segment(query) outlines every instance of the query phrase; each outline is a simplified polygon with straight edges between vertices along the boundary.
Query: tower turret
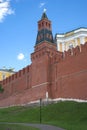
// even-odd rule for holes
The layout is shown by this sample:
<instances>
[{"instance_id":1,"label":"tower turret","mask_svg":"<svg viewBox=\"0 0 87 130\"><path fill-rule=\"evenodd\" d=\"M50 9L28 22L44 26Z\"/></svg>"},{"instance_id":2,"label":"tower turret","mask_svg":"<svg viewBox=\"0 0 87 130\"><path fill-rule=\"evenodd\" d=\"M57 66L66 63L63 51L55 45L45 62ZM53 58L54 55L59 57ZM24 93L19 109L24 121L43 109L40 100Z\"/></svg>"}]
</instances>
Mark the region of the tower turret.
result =
<instances>
[{"instance_id":1,"label":"tower turret","mask_svg":"<svg viewBox=\"0 0 87 130\"><path fill-rule=\"evenodd\" d=\"M48 97L46 96L47 94L49 99L51 96L51 86L50 88L51 80L51 76L50 78L51 72L50 70L51 66L51 62L53 57L58 54L57 47L56 43L54 43L53 38L51 25L51 21L48 18L46 14L46 12L43 12L42 16L40 21L38 21L38 31L36 41L34 53L31 54L32 66L32 86L36 88L38 87L39 89L38 93L39 97L39 99L42 98L46 99L44 98Z\"/></svg>"}]
</instances>

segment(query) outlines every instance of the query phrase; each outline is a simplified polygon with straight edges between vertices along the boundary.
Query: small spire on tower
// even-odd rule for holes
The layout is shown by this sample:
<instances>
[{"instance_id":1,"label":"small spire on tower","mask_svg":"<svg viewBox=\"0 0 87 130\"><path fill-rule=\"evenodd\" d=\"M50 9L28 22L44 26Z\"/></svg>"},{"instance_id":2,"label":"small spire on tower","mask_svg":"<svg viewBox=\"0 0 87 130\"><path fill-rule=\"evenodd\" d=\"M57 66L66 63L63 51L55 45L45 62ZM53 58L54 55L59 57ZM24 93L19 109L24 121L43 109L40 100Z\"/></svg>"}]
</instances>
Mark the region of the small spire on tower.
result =
<instances>
[{"instance_id":1,"label":"small spire on tower","mask_svg":"<svg viewBox=\"0 0 87 130\"><path fill-rule=\"evenodd\" d=\"M42 16L41 20L42 19L48 19L47 15L46 14L46 10L48 9L44 8Z\"/></svg>"}]
</instances>

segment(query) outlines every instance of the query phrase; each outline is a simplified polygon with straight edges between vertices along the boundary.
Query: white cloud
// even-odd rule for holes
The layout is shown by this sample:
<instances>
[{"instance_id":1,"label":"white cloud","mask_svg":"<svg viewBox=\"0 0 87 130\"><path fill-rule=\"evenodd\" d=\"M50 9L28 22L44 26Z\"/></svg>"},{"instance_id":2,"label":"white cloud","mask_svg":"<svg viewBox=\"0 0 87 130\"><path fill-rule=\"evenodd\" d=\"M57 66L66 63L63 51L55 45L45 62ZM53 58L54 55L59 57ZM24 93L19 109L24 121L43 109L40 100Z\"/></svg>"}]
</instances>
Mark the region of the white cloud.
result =
<instances>
[{"instance_id":1,"label":"white cloud","mask_svg":"<svg viewBox=\"0 0 87 130\"><path fill-rule=\"evenodd\" d=\"M3 19L8 15L14 14L14 12L11 8L10 4L10 0L0 0L0 22L3 22Z\"/></svg>"},{"instance_id":2,"label":"white cloud","mask_svg":"<svg viewBox=\"0 0 87 130\"><path fill-rule=\"evenodd\" d=\"M19 53L17 57L18 60L23 60L25 57L23 53Z\"/></svg>"},{"instance_id":3,"label":"white cloud","mask_svg":"<svg viewBox=\"0 0 87 130\"><path fill-rule=\"evenodd\" d=\"M45 2L41 2L39 6L39 8L42 8L45 4Z\"/></svg>"},{"instance_id":4,"label":"white cloud","mask_svg":"<svg viewBox=\"0 0 87 130\"><path fill-rule=\"evenodd\" d=\"M3 2L3 0L0 0L0 2Z\"/></svg>"}]
</instances>

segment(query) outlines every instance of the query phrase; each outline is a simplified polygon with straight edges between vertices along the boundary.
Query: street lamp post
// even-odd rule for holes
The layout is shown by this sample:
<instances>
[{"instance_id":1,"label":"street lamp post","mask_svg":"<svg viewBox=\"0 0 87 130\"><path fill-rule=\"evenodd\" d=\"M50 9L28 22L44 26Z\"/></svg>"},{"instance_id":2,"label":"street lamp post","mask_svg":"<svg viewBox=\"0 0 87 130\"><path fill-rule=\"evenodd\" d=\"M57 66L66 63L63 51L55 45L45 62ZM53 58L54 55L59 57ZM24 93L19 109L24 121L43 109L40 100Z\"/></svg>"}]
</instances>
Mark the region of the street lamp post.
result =
<instances>
[{"instance_id":1,"label":"street lamp post","mask_svg":"<svg viewBox=\"0 0 87 130\"><path fill-rule=\"evenodd\" d=\"M40 97L40 125L42 122L42 109L41 111L42 107L41 104L42 106L42 99Z\"/></svg>"}]
</instances>

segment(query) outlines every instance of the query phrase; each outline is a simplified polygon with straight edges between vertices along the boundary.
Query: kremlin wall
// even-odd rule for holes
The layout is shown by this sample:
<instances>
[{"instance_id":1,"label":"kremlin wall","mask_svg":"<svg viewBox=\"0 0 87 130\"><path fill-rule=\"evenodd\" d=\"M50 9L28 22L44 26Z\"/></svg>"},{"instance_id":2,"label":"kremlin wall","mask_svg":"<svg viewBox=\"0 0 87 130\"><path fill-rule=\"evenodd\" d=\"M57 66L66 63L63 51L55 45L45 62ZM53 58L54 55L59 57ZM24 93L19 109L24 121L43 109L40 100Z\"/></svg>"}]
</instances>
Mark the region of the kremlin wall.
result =
<instances>
[{"instance_id":1,"label":"kremlin wall","mask_svg":"<svg viewBox=\"0 0 87 130\"><path fill-rule=\"evenodd\" d=\"M26 67L0 82L0 83L4 89L4 93L0 93L0 107L4 107L16 105L23 105L33 103L39 101L41 98L44 102L45 101L49 100L50 101L62 98L67 99L72 99L83 100L87 101L87 42L82 45L76 47L63 52L57 50L57 44L54 42L52 32L51 22L47 17L46 13L44 12L41 19L38 23L38 30L35 47L34 46L34 51L31 55L31 61L32 61L30 65Z\"/></svg>"}]
</instances>

